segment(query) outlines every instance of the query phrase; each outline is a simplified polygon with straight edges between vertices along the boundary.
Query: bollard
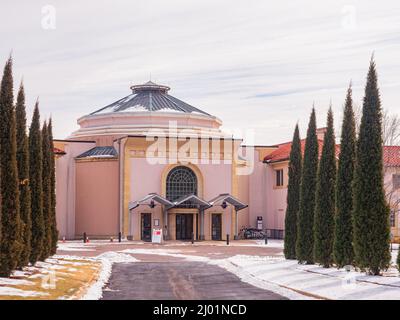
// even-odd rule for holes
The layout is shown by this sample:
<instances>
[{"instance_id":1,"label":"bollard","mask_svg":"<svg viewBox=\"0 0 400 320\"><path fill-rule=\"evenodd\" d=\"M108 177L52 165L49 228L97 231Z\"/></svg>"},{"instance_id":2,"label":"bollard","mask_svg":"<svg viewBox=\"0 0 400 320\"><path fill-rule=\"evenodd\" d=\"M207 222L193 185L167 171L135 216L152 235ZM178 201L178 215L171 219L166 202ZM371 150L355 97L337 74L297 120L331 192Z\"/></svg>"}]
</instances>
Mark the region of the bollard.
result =
<instances>
[{"instance_id":1,"label":"bollard","mask_svg":"<svg viewBox=\"0 0 400 320\"><path fill-rule=\"evenodd\" d=\"M87 241L87 235L85 231L83 234L83 242L86 243Z\"/></svg>"},{"instance_id":2,"label":"bollard","mask_svg":"<svg viewBox=\"0 0 400 320\"><path fill-rule=\"evenodd\" d=\"M226 237L226 244L229 245L229 234L227 234Z\"/></svg>"},{"instance_id":3,"label":"bollard","mask_svg":"<svg viewBox=\"0 0 400 320\"><path fill-rule=\"evenodd\" d=\"M65 243L65 235L62 239L62 242Z\"/></svg>"},{"instance_id":4,"label":"bollard","mask_svg":"<svg viewBox=\"0 0 400 320\"><path fill-rule=\"evenodd\" d=\"M118 237L118 242L121 242L122 240L122 234L123 233L119 232Z\"/></svg>"},{"instance_id":5,"label":"bollard","mask_svg":"<svg viewBox=\"0 0 400 320\"><path fill-rule=\"evenodd\" d=\"M191 243L194 244L194 232L192 232Z\"/></svg>"},{"instance_id":6,"label":"bollard","mask_svg":"<svg viewBox=\"0 0 400 320\"><path fill-rule=\"evenodd\" d=\"M268 243L268 238L266 233L265 235L265 239L264 237L265 243L266 246Z\"/></svg>"}]
</instances>

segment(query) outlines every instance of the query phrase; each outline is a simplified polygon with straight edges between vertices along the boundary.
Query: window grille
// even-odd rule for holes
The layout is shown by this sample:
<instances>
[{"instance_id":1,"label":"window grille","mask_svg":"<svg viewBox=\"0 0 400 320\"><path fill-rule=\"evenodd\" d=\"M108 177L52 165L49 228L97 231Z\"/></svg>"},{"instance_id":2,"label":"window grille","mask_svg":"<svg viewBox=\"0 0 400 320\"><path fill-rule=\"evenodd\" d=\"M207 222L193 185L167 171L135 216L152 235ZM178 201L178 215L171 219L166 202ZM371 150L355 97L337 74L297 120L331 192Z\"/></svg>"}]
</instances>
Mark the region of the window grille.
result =
<instances>
[{"instance_id":1,"label":"window grille","mask_svg":"<svg viewBox=\"0 0 400 320\"><path fill-rule=\"evenodd\" d=\"M194 172L190 168L182 166L178 166L171 170L167 176L166 183L166 195L167 199L171 201L175 201L180 198L184 196L193 195L191 194L197 195L197 178ZM186 208L191 207L195 207L194 204L189 203L185 203L180 206Z\"/></svg>"}]
</instances>

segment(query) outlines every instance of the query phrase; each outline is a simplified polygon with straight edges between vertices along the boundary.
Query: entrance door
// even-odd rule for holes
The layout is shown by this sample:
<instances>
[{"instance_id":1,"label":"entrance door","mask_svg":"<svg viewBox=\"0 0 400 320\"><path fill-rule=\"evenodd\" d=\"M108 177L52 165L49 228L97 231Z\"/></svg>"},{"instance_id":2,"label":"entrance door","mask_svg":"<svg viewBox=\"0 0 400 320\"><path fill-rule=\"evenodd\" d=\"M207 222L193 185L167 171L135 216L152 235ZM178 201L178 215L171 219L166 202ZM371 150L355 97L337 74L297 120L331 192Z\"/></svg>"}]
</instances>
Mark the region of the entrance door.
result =
<instances>
[{"instance_id":1,"label":"entrance door","mask_svg":"<svg viewBox=\"0 0 400 320\"><path fill-rule=\"evenodd\" d=\"M222 215L220 214L212 214L212 240L221 240L222 238Z\"/></svg>"},{"instance_id":2,"label":"entrance door","mask_svg":"<svg viewBox=\"0 0 400 320\"><path fill-rule=\"evenodd\" d=\"M193 215L191 214L178 214L180 215L176 215L176 240L190 240L192 239L193 227Z\"/></svg>"},{"instance_id":3,"label":"entrance door","mask_svg":"<svg viewBox=\"0 0 400 320\"><path fill-rule=\"evenodd\" d=\"M141 216L141 240L146 241L151 241L152 236L151 223L151 213L142 213Z\"/></svg>"}]
</instances>

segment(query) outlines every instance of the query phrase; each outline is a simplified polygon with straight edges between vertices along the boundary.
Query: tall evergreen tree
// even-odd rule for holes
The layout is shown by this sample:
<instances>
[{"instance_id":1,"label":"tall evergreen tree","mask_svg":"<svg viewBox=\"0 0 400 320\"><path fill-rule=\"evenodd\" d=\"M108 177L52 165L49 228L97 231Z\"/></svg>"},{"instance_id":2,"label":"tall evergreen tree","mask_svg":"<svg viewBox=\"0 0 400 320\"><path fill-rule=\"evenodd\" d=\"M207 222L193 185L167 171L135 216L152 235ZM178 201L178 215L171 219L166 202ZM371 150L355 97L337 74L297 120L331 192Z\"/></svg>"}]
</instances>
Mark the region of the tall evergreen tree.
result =
<instances>
[{"instance_id":1,"label":"tall evergreen tree","mask_svg":"<svg viewBox=\"0 0 400 320\"><path fill-rule=\"evenodd\" d=\"M314 240L313 229L315 202L315 196L318 160L318 141L316 133L316 122L315 109L313 108L310 118L307 133L302 170L302 175L300 191L300 205L298 217L296 247L296 256L300 263L313 264L313 244Z\"/></svg>"},{"instance_id":2,"label":"tall evergreen tree","mask_svg":"<svg viewBox=\"0 0 400 320\"><path fill-rule=\"evenodd\" d=\"M398 250L397 259L396 261L397 265L399 271L400 269L400 250Z\"/></svg>"},{"instance_id":3,"label":"tall evergreen tree","mask_svg":"<svg viewBox=\"0 0 400 320\"><path fill-rule=\"evenodd\" d=\"M57 249L58 233L56 218L56 198L55 187L56 183L55 174L55 162L54 147L52 127L52 119L50 118L48 125L48 134L50 150L50 168L49 166L50 174L50 196L51 218L51 247L50 254L53 255L55 254Z\"/></svg>"},{"instance_id":4,"label":"tall evergreen tree","mask_svg":"<svg viewBox=\"0 0 400 320\"><path fill-rule=\"evenodd\" d=\"M291 147L289 163L288 178L287 208L285 218L285 228L284 249L285 259L296 259L296 245L297 223L297 217L299 209L300 192L301 174L302 159L300 135L298 125L296 125L292 142Z\"/></svg>"},{"instance_id":5,"label":"tall evergreen tree","mask_svg":"<svg viewBox=\"0 0 400 320\"><path fill-rule=\"evenodd\" d=\"M25 96L23 83L21 83L18 94L16 108L16 123L17 129L16 133L17 141L17 161L19 180L19 192L20 212L21 220L22 246L21 255L18 268L21 268L29 263L29 259L31 248L31 229L32 225L31 220L31 196L29 182L29 150L28 143L26 119Z\"/></svg>"},{"instance_id":6,"label":"tall evergreen tree","mask_svg":"<svg viewBox=\"0 0 400 320\"><path fill-rule=\"evenodd\" d=\"M0 97L0 145L1 149L0 156L0 171L1 177L0 181L1 199L1 211L2 239L0 247L0 276L8 277L17 266L19 261L21 250L20 214L19 201L19 186L16 153L16 129L13 91L12 58L10 57L5 66L1 84Z\"/></svg>"},{"instance_id":7,"label":"tall evergreen tree","mask_svg":"<svg viewBox=\"0 0 400 320\"><path fill-rule=\"evenodd\" d=\"M356 159L354 181L354 242L355 260L358 267L372 274L377 275L388 267L390 262L390 253L389 249L390 241L389 208L385 197L383 179L383 164L382 155L383 151L382 132L382 115L380 97L377 81L377 76L375 63L372 57L370 64L363 103L362 116L356 150Z\"/></svg>"},{"instance_id":8,"label":"tall evergreen tree","mask_svg":"<svg viewBox=\"0 0 400 320\"><path fill-rule=\"evenodd\" d=\"M32 227L31 248L30 261L33 265L37 262L41 255L45 232L43 213L43 201L42 178L42 142L40 124L39 104L36 102L29 132L29 171L31 191L31 207Z\"/></svg>"},{"instance_id":9,"label":"tall evergreen tree","mask_svg":"<svg viewBox=\"0 0 400 320\"><path fill-rule=\"evenodd\" d=\"M335 222L334 255L334 261L338 267L342 267L346 265L352 265L354 262L353 237L352 219L353 201L353 194L352 185L354 173L355 152L356 140L356 131L355 118L353 109L352 92L351 84L347 92L342 125L340 151L338 163L338 168L336 188L336 209Z\"/></svg>"},{"instance_id":10,"label":"tall evergreen tree","mask_svg":"<svg viewBox=\"0 0 400 320\"><path fill-rule=\"evenodd\" d=\"M324 141L318 170L316 196L316 201L314 221L314 260L322 265L326 268L331 266L333 258L332 255L333 250L334 232L335 200L336 167L335 144L335 140L332 109L330 108L328 112L327 121L327 130L324 137Z\"/></svg>"},{"instance_id":11,"label":"tall evergreen tree","mask_svg":"<svg viewBox=\"0 0 400 320\"><path fill-rule=\"evenodd\" d=\"M47 123L45 120L42 127L41 135L42 139L42 180L43 210L44 232L45 230L43 241L41 254L39 259L43 261L50 256L52 237L51 218L51 197L50 190L51 186L50 175L50 158L51 154L48 133L48 128Z\"/></svg>"}]
</instances>

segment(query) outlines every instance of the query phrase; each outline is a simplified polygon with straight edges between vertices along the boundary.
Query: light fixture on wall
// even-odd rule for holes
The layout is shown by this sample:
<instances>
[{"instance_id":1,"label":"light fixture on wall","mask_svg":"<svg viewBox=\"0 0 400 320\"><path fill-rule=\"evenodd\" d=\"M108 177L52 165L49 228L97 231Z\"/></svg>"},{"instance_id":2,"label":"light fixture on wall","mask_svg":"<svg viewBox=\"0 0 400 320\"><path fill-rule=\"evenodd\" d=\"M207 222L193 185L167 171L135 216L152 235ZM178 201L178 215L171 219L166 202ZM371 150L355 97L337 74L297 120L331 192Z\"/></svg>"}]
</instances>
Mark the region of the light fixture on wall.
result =
<instances>
[{"instance_id":1,"label":"light fixture on wall","mask_svg":"<svg viewBox=\"0 0 400 320\"><path fill-rule=\"evenodd\" d=\"M152 210L155 206L155 203L152 199L149 205L149 206Z\"/></svg>"},{"instance_id":2,"label":"light fixture on wall","mask_svg":"<svg viewBox=\"0 0 400 320\"><path fill-rule=\"evenodd\" d=\"M228 208L227 207L227 205L226 201L223 201L222 205L220 206L224 209Z\"/></svg>"}]
</instances>

